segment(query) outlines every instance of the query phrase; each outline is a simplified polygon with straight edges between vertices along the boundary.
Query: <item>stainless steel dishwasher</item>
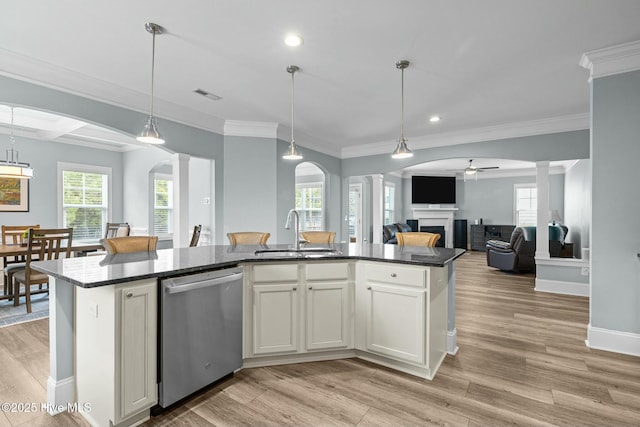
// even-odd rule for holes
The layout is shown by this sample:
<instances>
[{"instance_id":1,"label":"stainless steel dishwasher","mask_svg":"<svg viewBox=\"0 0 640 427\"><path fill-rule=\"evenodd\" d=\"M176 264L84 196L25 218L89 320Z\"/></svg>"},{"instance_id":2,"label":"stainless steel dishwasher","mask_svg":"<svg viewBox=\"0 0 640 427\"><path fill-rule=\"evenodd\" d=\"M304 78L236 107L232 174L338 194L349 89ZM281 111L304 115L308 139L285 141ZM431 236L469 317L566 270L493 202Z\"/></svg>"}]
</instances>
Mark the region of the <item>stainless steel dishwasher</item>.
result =
<instances>
[{"instance_id":1,"label":"stainless steel dishwasher","mask_svg":"<svg viewBox=\"0 0 640 427\"><path fill-rule=\"evenodd\" d=\"M210 272L183 276L161 280L161 303L159 371L159 405L165 408L242 367L242 268L230 268Z\"/></svg>"}]
</instances>

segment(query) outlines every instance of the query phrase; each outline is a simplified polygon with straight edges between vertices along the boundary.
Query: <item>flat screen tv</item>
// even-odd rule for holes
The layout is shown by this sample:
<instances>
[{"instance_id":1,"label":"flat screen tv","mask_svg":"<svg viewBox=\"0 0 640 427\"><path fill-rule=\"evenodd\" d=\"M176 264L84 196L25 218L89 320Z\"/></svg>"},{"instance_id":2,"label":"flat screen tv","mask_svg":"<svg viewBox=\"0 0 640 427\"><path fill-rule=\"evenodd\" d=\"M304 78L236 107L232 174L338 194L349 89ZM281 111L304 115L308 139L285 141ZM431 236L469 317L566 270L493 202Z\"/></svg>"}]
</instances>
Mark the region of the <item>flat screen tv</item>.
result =
<instances>
[{"instance_id":1,"label":"flat screen tv","mask_svg":"<svg viewBox=\"0 0 640 427\"><path fill-rule=\"evenodd\" d=\"M421 203L440 204L456 204L456 181L455 177L437 176L412 176L412 203L417 204Z\"/></svg>"}]
</instances>

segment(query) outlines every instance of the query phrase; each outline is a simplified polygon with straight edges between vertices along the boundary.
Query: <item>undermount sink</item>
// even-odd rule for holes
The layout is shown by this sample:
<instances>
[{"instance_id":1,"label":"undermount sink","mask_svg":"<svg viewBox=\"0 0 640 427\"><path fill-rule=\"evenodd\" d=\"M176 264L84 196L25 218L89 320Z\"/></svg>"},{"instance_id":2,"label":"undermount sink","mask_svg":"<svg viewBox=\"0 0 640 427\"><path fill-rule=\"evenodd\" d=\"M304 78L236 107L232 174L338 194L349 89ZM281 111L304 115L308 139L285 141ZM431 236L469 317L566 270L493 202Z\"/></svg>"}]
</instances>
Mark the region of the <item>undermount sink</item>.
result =
<instances>
[{"instance_id":1,"label":"undermount sink","mask_svg":"<svg viewBox=\"0 0 640 427\"><path fill-rule=\"evenodd\" d=\"M271 257L289 257L308 258L330 256L342 255L342 252L334 249L322 248L305 248L301 249L261 249L255 251L255 255Z\"/></svg>"}]
</instances>

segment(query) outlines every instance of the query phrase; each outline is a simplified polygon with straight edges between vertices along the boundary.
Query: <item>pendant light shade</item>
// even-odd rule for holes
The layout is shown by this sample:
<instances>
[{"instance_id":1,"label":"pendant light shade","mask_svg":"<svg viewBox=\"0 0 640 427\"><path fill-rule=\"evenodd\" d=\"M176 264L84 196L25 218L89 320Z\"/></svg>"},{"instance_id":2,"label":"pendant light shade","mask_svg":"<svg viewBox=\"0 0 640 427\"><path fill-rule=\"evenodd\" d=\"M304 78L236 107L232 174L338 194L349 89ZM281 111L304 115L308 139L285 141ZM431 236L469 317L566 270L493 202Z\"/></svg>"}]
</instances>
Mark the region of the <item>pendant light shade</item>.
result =
<instances>
[{"instance_id":1,"label":"pendant light shade","mask_svg":"<svg viewBox=\"0 0 640 427\"><path fill-rule=\"evenodd\" d=\"M294 65L287 66L287 70L291 75L291 141L289 146L287 150L284 154L282 158L288 160L301 160L303 157L296 147L294 136L294 76L295 72L299 71L299 67Z\"/></svg>"},{"instance_id":2,"label":"pendant light shade","mask_svg":"<svg viewBox=\"0 0 640 427\"><path fill-rule=\"evenodd\" d=\"M165 30L160 26L153 23L146 23L145 27L148 32L152 34L153 38L152 47L151 82L151 90L150 113L143 129L138 135L136 139L141 142L151 144L164 144L165 140L157 129L157 123L153 114L154 100L154 82L155 60L155 40L156 34L161 34Z\"/></svg>"},{"instance_id":3,"label":"pendant light shade","mask_svg":"<svg viewBox=\"0 0 640 427\"><path fill-rule=\"evenodd\" d=\"M406 60L401 60L396 63L396 67L401 70L401 131L397 146L396 147L392 154L392 159L402 159L409 158L413 156L413 152L409 149L406 143L407 140L404 137L404 69L409 66L410 62Z\"/></svg>"},{"instance_id":4,"label":"pendant light shade","mask_svg":"<svg viewBox=\"0 0 640 427\"><path fill-rule=\"evenodd\" d=\"M10 142L10 148L6 152L6 156L5 160L0 160L0 177L7 178L24 178L29 179L33 177L33 169L26 163L19 162L18 151L14 149L15 138L14 137L14 108L10 106L11 110L11 131L9 140Z\"/></svg>"}]
</instances>

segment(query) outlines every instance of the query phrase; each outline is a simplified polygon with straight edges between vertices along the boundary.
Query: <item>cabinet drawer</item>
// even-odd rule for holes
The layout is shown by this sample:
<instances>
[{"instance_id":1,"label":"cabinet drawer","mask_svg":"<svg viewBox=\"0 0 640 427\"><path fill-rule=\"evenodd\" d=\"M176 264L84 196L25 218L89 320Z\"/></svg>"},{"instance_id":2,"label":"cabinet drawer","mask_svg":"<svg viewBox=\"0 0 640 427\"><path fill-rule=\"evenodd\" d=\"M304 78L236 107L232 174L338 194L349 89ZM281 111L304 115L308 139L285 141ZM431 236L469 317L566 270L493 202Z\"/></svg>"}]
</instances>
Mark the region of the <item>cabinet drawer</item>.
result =
<instances>
[{"instance_id":1,"label":"cabinet drawer","mask_svg":"<svg viewBox=\"0 0 640 427\"><path fill-rule=\"evenodd\" d=\"M253 282L277 282L298 281L298 263L289 263L287 264L279 264L257 265L253 266Z\"/></svg>"},{"instance_id":2,"label":"cabinet drawer","mask_svg":"<svg viewBox=\"0 0 640 427\"><path fill-rule=\"evenodd\" d=\"M306 274L307 280L347 280L349 273L349 264L344 262L340 263L308 263L306 266Z\"/></svg>"},{"instance_id":3,"label":"cabinet drawer","mask_svg":"<svg viewBox=\"0 0 640 427\"><path fill-rule=\"evenodd\" d=\"M376 282L393 284L416 287L424 287L426 282L426 273L424 268L414 268L391 263L380 264L367 264L365 267L365 276L367 280Z\"/></svg>"}]
</instances>

